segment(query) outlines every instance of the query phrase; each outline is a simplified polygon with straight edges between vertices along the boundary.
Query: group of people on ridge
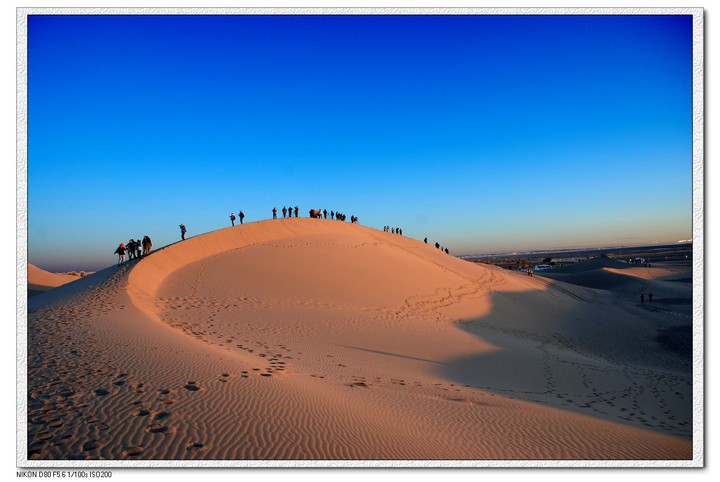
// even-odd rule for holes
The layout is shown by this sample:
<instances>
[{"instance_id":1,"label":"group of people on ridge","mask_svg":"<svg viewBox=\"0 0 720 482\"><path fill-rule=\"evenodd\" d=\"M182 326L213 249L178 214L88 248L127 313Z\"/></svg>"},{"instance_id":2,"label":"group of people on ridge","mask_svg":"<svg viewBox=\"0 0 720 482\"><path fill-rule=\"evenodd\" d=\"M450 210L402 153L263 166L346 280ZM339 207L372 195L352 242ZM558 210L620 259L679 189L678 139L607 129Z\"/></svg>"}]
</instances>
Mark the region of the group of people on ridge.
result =
<instances>
[{"instance_id":1,"label":"group of people on ridge","mask_svg":"<svg viewBox=\"0 0 720 482\"><path fill-rule=\"evenodd\" d=\"M293 216L293 211L296 218L300 217L299 216L299 207L297 206L288 208L284 206L282 209L283 217L284 218L288 217L292 218ZM277 219L277 215L278 211L277 208L274 207L272 211L273 215L273 219Z\"/></svg>"},{"instance_id":2,"label":"group of people on ridge","mask_svg":"<svg viewBox=\"0 0 720 482\"><path fill-rule=\"evenodd\" d=\"M308 212L310 218L321 219L327 219L329 213L330 219L345 221L346 219L346 215L339 212L331 211L328 212L327 209L310 209ZM283 218L292 218L294 214L297 219L299 216L299 207L297 206L288 208L284 206L282 209ZM278 211L275 206L272 211L273 219L277 219ZM358 218L355 216L351 216L351 223L358 223Z\"/></svg>"},{"instance_id":3,"label":"group of people on ridge","mask_svg":"<svg viewBox=\"0 0 720 482\"><path fill-rule=\"evenodd\" d=\"M447 254L449 254L449 250L440 245L439 242L436 242L435 245L436 248L439 249ZM425 244L428 244L428 240L426 236L424 239Z\"/></svg>"},{"instance_id":4,"label":"group of people on ridge","mask_svg":"<svg viewBox=\"0 0 720 482\"><path fill-rule=\"evenodd\" d=\"M144 236L142 240L136 240L130 239L126 246L122 241L113 254L118 254L118 265L121 265L125 260L126 252L128 256L128 260L136 259L140 259L141 257L149 255L152 248L152 242L149 236Z\"/></svg>"},{"instance_id":5,"label":"group of people on ridge","mask_svg":"<svg viewBox=\"0 0 720 482\"><path fill-rule=\"evenodd\" d=\"M152 248L152 243L148 235L141 240L135 240L131 239L126 245L121 242L114 254L118 254L118 265L122 264L125 260L126 252L129 260L138 259L149 254ZM316 209L312 209L308 211L311 218L322 219L327 219L329 213L331 219L342 221L346 221L346 215L339 212ZM282 209L283 218L290 217L299 217L299 206L289 208L284 206ZM245 215L242 210L239 210L237 218L233 211L230 215L231 226L235 226L235 220L239 218L241 225L244 221ZM383 231L403 236L402 228L397 227L383 226ZM181 237L184 241L187 230L184 224L180 224ZM449 255L449 250L436 242L434 246ZM350 219L351 223L359 223L358 217L353 215ZM274 207L272 211L273 219L277 219L278 210ZM428 244L427 236L424 240L425 244ZM652 293L649 298L652 299Z\"/></svg>"},{"instance_id":6,"label":"group of people on ridge","mask_svg":"<svg viewBox=\"0 0 720 482\"><path fill-rule=\"evenodd\" d=\"M243 223L245 216L242 210L240 210L238 214L238 217L240 221L240 224L244 224ZM233 226L235 225L234 223L236 219L236 217L234 213L231 213L230 218L232 227Z\"/></svg>"},{"instance_id":7,"label":"group of people on ridge","mask_svg":"<svg viewBox=\"0 0 720 482\"><path fill-rule=\"evenodd\" d=\"M328 215L328 211L326 209L322 210L318 209L312 209L308 211L311 218L322 219L327 219ZM346 215L340 212L330 211L330 219L333 220L346 221ZM358 223L358 219L354 214L351 218L351 223Z\"/></svg>"}]
</instances>

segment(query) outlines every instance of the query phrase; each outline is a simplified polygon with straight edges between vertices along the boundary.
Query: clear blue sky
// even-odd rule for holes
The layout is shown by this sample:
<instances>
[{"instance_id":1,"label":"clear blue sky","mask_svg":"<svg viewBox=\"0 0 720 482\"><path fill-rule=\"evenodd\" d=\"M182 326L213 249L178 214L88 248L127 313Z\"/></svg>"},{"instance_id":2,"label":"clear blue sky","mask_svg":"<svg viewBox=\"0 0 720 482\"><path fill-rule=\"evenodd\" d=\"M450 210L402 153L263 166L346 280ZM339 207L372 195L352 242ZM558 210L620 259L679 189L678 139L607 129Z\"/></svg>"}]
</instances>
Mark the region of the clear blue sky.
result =
<instances>
[{"instance_id":1,"label":"clear blue sky","mask_svg":"<svg viewBox=\"0 0 720 482\"><path fill-rule=\"evenodd\" d=\"M28 261L49 270L98 269L114 264L117 244L149 234L157 247L178 241L180 222L194 235L229 226L229 213L243 209L249 222L269 218L273 206L299 205L303 216L314 207L357 215L361 223L373 227L400 226L407 236L439 242L456 254L571 247L669 243L692 237L692 16L29 16L28 27Z\"/></svg>"}]
</instances>

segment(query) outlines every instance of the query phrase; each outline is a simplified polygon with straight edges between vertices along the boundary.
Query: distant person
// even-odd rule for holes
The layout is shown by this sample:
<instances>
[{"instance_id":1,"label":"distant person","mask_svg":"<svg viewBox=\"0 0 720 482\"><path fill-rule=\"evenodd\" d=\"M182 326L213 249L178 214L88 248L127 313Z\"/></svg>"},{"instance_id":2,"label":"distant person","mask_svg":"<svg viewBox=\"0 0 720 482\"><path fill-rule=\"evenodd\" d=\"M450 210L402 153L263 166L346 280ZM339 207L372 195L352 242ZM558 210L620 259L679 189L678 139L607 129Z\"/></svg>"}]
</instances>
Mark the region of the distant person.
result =
<instances>
[{"instance_id":1,"label":"distant person","mask_svg":"<svg viewBox=\"0 0 720 482\"><path fill-rule=\"evenodd\" d=\"M298 218L299 216L299 207L297 206L296 205L294 209L295 215L295 217Z\"/></svg>"},{"instance_id":2,"label":"distant person","mask_svg":"<svg viewBox=\"0 0 720 482\"><path fill-rule=\"evenodd\" d=\"M244 219L245 215L244 215L243 211L239 211L239 214L240 224L243 224Z\"/></svg>"},{"instance_id":3,"label":"distant person","mask_svg":"<svg viewBox=\"0 0 720 482\"><path fill-rule=\"evenodd\" d=\"M644 294L642 294L641 293L640 298L641 303L644 303Z\"/></svg>"},{"instance_id":4,"label":"distant person","mask_svg":"<svg viewBox=\"0 0 720 482\"><path fill-rule=\"evenodd\" d=\"M324 209L323 212L324 219L328 219L327 218L328 213L326 209Z\"/></svg>"},{"instance_id":5,"label":"distant person","mask_svg":"<svg viewBox=\"0 0 720 482\"><path fill-rule=\"evenodd\" d=\"M145 256L149 255L152 248L152 242L148 235L144 236L142 244L143 248L143 255Z\"/></svg>"},{"instance_id":6,"label":"distant person","mask_svg":"<svg viewBox=\"0 0 720 482\"><path fill-rule=\"evenodd\" d=\"M285 206L282 208L283 218L285 218L287 217L287 209Z\"/></svg>"},{"instance_id":7,"label":"distant person","mask_svg":"<svg viewBox=\"0 0 720 482\"><path fill-rule=\"evenodd\" d=\"M427 237L424 238L424 243L427 244L428 242Z\"/></svg>"},{"instance_id":8,"label":"distant person","mask_svg":"<svg viewBox=\"0 0 720 482\"><path fill-rule=\"evenodd\" d=\"M236 218L237 217L233 214L235 213L231 213L230 218L232 227L233 225L234 227L234 222Z\"/></svg>"},{"instance_id":9,"label":"distant person","mask_svg":"<svg viewBox=\"0 0 720 482\"><path fill-rule=\"evenodd\" d=\"M651 293L649 293L648 297L648 301L651 302L652 302L653 294Z\"/></svg>"},{"instance_id":10,"label":"distant person","mask_svg":"<svg viewBox=\"0 0 720 482\"><path fill-rule=\"evenodd\" d=\"M142 256L142 246L140 238L138 238L138 240L136 242L136 247L135 245L136 251L136 258L140 259Z\"/></svg>"},{"instance_id":11,"label":"distant person","mask_svg":"<svg viewBox=\"0 0 720 482\"><path fill-rule=\"evenodd\" d=\"M445 252L447 254L449 254L449 251L446 247Z\"/></svg>"},{"instance_id":12,"label":"distant person","mask_svg":"<svg viewBox=\"0 0 720 482\"><path fill-rule=\"evenodd\" d=\"M277 219L277 209L274 207L272 211L273 217L273 219Z\"/></svg>"},{"instance_id":13,"label":"distant person","mask_svg":"<svg viewBox=\"0 0 720 482\"><path fill-rule=\"evenodd\" d=\"M114 254L118 254L119 258L118 259L118 266L120 265L124 262L125 258L125 253L126 249L124 243L120 243L120 244L114 253Z\"/></svg>"},{"instance_id":14,"label":"distant person","mask_svg":"<svg viewBox=\"0 0 720 482\"><path fill-rule=\"evenodd\" d=\"M532 277L533 276L533 272L531 268L528 268L527 271L528 276Z\"/></svg>"},{"instance_id":15,"label":"distant person","mask_svg":"<svg viewBox=\"0 0 720 482\"><path fill-rule=\"evenodd\" d=\"M332 220L333 220L335 216L334 210L333 212L332 209L330 213L331 219Z\"/></svg>"},{"instance_id":16,"label":"distant person","mask_svg":"<svg viewBox=\"0 0 720 482\"><path fill-rule=\"evenodd\" d=\"M181 231L181 236L182 240L185 240L186 228L184 224L180 224L179 226Z\"/></svg>"},{"instance_id":17,"label":"distant person","mask_svg":"<svg viewBox=\"0 0 720 482\"><path fill-rule=\"evenodd\" d=\"M132 260L134 258L135 250L135 241L131 238L126 246L126 250L128 255L128 260Z\"/></svg>"}]
</instances>

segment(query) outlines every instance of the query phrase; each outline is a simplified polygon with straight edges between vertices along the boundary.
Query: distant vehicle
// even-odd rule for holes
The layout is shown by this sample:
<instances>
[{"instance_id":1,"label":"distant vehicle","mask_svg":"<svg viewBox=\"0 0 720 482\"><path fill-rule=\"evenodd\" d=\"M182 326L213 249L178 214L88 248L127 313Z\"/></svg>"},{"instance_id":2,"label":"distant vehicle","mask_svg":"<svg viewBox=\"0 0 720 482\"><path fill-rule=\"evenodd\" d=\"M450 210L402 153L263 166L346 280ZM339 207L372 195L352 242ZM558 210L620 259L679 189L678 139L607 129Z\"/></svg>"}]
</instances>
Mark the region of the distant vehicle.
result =
<instances>
[{"instance_id":1,"label":"distant vehicle","mask_svg":"<svg viewBox=\"0 0 720 482\"><path fill-rule=\"evenodd\" d=\"M533 269L533 271L547 271L552 270L552 266L547 264L539 264L541 265L536 265Z\"/></svg>"}]
</instances>

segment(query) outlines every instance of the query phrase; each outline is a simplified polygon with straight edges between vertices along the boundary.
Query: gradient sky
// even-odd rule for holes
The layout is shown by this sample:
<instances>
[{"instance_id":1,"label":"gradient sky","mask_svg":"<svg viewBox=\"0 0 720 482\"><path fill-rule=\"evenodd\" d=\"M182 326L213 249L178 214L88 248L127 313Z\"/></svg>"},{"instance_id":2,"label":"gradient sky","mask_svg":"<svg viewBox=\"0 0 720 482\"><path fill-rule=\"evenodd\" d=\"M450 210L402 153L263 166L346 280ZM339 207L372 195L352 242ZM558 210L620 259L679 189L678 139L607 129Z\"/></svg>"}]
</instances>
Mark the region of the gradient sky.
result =
<instances>
[{"instance_id":1,"label":"gradient sky","mask_svg":"<svg viewBox=\"0 0 720 482\"><path fill-rule=\"evenodd\" d=\"M48 270L96 270L114 264L117 244L149 234L157 248L179 240L179 223L185 223L191 236L230 226L229 213L244 210L247 222L270 218L273 206L298 205L305 217L309 208L326 208L358 216L361 224L381 229L385 225L400 226L408 237L438 241L457 255L533 249L671 243L692 237L692 16L61 16L30 15L28 19L28 261Z\"/></svg>"}]
</instances>

